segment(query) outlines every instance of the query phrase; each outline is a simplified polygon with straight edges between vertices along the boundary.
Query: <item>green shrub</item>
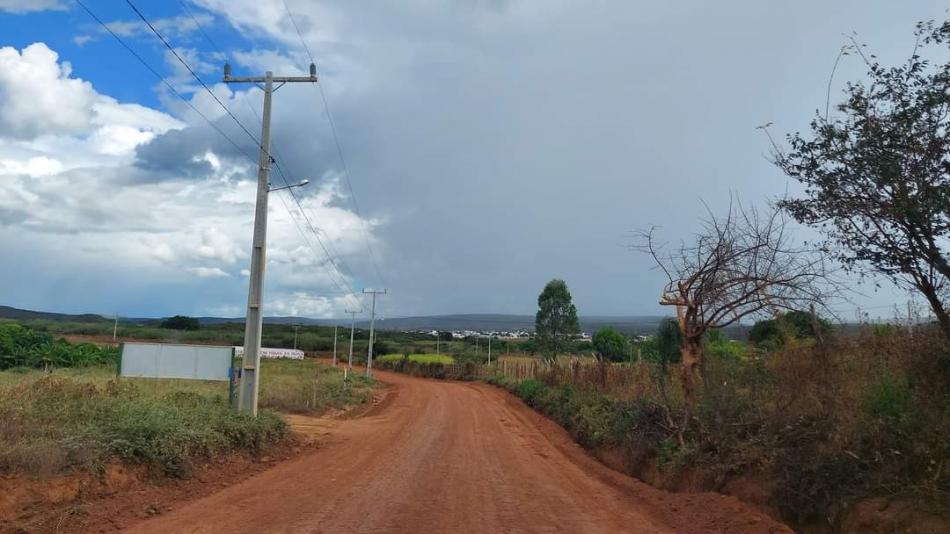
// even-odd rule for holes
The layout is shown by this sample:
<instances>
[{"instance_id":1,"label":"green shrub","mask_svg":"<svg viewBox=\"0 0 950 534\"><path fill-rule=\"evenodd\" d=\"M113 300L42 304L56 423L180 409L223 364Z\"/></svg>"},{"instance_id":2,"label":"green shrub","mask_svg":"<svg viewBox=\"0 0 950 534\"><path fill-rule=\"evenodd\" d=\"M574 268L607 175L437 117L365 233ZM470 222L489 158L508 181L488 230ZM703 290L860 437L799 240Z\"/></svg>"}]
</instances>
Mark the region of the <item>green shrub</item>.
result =
<instances>
[{"instance_id":1,"label":"green shrub","mask_svg":"<svg viewBox=\"0 0 950 534\"><path fill-rule=\"evenodd\" d=\"M869 416L889 419L895 421L908 417L911 410L911 390L906 377L894 376L890 374L882 374L880 378L866 387L862 396L862 408Z\"/></svg>"},{"instance_id":2,"label":"green shrub","mask_svg":"<svg viewBox=\"0 0 950 534\"><path fill-rule=\"evenodd\" d=\"M536 380L530 379L524 381L517 385L516 390L516 394L528 405L534 407L538 406L541 399L541 396L547 388L544 384Z\"/></svg>"}]
</instances>

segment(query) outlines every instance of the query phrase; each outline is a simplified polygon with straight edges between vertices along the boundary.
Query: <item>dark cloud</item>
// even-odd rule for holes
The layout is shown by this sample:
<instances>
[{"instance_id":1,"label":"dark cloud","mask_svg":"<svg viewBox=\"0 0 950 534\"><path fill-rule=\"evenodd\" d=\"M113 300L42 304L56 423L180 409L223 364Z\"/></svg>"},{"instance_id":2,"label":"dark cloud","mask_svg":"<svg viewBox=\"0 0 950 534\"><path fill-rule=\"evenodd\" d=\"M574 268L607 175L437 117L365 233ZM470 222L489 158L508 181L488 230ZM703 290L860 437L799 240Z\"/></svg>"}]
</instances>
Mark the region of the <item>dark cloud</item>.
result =
<instances>
[{"instance_id":1,"label":"dark cloud","mask_svg":"<svg viewBox=\"0 0 950 534\"><path fill-rule=\"evenodd\" d=\"M360 3L341 0L327 3L291 2L318 60L363 217L382 220L375 249L383 281L366 251L344 254L356 287L386 284L392 292L379 302L384 316L454 312L530 312L543 285L554 276L568 281L581 314L657 313L662 280L647 258L629 251L628 231L656 224L672 243L691 237L702 214L702 200L719 211L736 191L747 204L765 202L792 186L767 160L768 143L756 126L772 120L776 133L803 129L825 100L828 75L845 34L855 29L884 63L902 62L913 45L912 32L916 20L945 16L943 3L837 2L764 3L755 1L654 3L553 1ZM287 85L274 98L274 154L290 178L332 179L342 169L316 87ZM196 180L212 173L206 152L234 161L248 161L249 176L258 155L251 139L226 116L215 122L241 147L237 149L205 123L160 135L136 150L137 181ZM210 292L200 295L178 293L165 310L187 311L198 298L242 307L242 291ZM259 130L260 97L256 89L228 104L254 136ZM271 31L269 46L283 42L303 69L308 62L279 14ZM258 2L202 0L224 20ZM834 86L863 77L861 62L850 56L839 66ZM256 18L240 19L240 30L263 35ZM333 223L313 217L317 227ZM244 282L233 278L230 290Z\"/></svg>"},{"instance_id":2,"label":"dark cloud","mask_svg":"<svg viewBox=\"0 0 950 534\"><path fill-rule=\"evenodd\" d=\"M914 21L943 13L937 3L858 10L850 4L799 3L779 6L748 2L729 4L684 3L675 5L583 4L516 2L500 12L482 13L467 8L391 6L368 13L355 6L345 8L339 37L354 45L338 63L339 77L326 80L364 215L384 217L384 273L394 292L387 300L388 313L530 311L544 282L555 276L568 280L582 313L655 313L662 281L646 257L630 252L627 231L657 223L671 241L689 238L702 214L702 199L716 209L723 208L734 190L748 203L766 202L786 190L786 179L766 161L767 141L755 126L771 120L784 131L803 128L823 101L829 68L846 32L856 28L879 55L901 61L911 44ZM288 151L304 165L326 165L308 154L325 149L312 124L295 121ZM840 68L838 81L862 77L863 69L858 61ZM375 284L372 266L363 261L354 268Z\"/></svg>"}]
</instances>

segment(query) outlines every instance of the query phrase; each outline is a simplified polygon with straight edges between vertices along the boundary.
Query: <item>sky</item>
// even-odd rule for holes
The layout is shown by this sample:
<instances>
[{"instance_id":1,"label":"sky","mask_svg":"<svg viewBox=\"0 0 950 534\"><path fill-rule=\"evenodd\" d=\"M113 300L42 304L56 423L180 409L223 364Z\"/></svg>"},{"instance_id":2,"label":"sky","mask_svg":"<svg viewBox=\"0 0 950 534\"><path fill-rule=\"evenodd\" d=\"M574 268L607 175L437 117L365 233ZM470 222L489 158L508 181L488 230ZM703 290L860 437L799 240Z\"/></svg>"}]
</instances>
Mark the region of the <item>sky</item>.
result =
<instances>
[{"instance_id":1,"label":"sky","mask_svg":"<svg viewBox=\"0 0 950 534\"><path fill-rule=\"evenodd\" d=\"M454 313L534 313L539 290L555 276L568 282L580 315L630 315L671 313L657 304L664 281L646 256L631 249L631 232L655 225L666 242L689 240L698 229L705 205L720 214L735 195L746 205L763 205L795 187L769 161L769 141L757 127L770 122L773 135L806 130L817 110L824 108L832 64L852 32L885 64L903 62L912 50L915 22L947 17L944 2L838 1L763 2L759 0L642 2L545 0L365 1L233 0L132 1L208 88L202 86L124 1L83 1L149 68L71 0L0 0L0 251L0 304L51 311L132 316L202 315L243 316L246 305L262 96L258 87L221 84L222 64L230 62L235 75L303 75L314 57L321 84L289 84L273 94L273 154L283 172L270 178L275 186L311 179L292 199L285 191L270 194L264 313L343 318L344 310L367 305L361 289L387 287L377 306L382 317ZM890 310L908 297L890 287L852 284L859 291L837 309ZM840 99L845 82L865 79L859 58L845 55L832 80L831 100ZM795 230L802 241L814 237L807 228Z\"/></svg>"}]
</instances>

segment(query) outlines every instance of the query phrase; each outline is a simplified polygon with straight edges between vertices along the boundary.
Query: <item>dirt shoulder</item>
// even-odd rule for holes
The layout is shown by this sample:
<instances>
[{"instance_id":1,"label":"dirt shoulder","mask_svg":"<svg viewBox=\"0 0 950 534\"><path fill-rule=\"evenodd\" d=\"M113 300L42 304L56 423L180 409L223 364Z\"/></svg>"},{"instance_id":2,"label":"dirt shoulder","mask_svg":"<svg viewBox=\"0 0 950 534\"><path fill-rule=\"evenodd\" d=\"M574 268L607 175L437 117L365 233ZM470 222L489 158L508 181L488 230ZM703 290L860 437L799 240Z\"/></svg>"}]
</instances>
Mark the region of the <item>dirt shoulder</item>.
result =
<instances>
[{"instance_id":1,"label":"dirt shoulder","mask_svg":"<svg viewBox=\"0 0 950 534\"><path fill-rule=\"evenodd\" d=\"M145 519L167 513L185 503L211 494L254 477L283 463L317 451L335 426L341 421L367 413L385 402L388 388L381 388L374 393L372 402L346 411L338 411L319 417L290 414L284 416L292 428L292 437L268 449L264 455L234 454L195 466L193 474L184 480L151 474L144 469L115 462L107 466L101 475L88 473L49 477L32 477L9 475L0 477L0 532L106 532L122 530Z\"/></svg>"}]
</instances>

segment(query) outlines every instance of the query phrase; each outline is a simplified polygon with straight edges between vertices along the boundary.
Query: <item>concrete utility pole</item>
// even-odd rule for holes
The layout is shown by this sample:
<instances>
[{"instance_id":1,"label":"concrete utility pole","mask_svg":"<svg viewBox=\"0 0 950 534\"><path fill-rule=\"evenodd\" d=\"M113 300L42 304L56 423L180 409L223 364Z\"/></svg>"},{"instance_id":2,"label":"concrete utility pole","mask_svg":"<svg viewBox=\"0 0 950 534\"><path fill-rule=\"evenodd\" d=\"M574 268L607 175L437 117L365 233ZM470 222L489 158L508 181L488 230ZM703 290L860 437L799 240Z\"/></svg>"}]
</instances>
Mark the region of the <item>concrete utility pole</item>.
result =
<instances>
[{"instance_id":1,"label":"concrete utility pole","mask_svg":"<svg viewBox=\"0 0 950 534\"><path fill-rule=\"evenodd\" d=\"M362 313L363 309L361 309L357 311L346 310L346 313L351 314L351 331L349 348L348 365L348 369L352 370L353 350L354 337L355 325L355 314Z\"/></svg>"},{"instance_id":2,"label":"concrete utility pole","mask_svg":"<svg viewBox=\"0 0 950 534\"><path fill-rule=\"evenodd\" d=\"M117 335L118 315L114 313L114 324L113 339L114 343L117 339Z\"/></svg>"},{"instance_id":3,"label":"concrete utility pole","mask_svg":"<svg viewBox=\"0 0 950 534\"><path fill-rule=\"evenodd\" d=\"M293 349L296 350L297 348L298 337L298 333L300 326L298 325L294 325L294 330L295 334L294 338Z\"/></svg>"},{"instance_id":4,"label":"concrete utility pole","mask_svg":"<svg viewBox=\"0 0 950 534\"><path fill-rule=\"evenodd\" d=\"M379 294L387 294L387 290L364 289L363 294L372 294L372 299L371 318L369 339L367 365L366 368L366 377L372 377L372 366L375 330L374 328L375 318L376 296Z\"/></svg>"},{"instance_id":5,"label":"concrete utility pole","mask_svg":"<svg viewBox=\"0 0 950 534\"><path fill-rule=\"evenodd\" d=\"M337 330L338 326L336 324L334 327L334 338L333 351L332 364L335 368L337 361Z\"/></svg>"},{"instance_id":6,"label":"concrete utility pole","mask_svg":"<svg viewBox=\"0 0 950 534\"><path fill-rule=\"evenodd\" d=\"M440 353L440 340L441 334L437 329L437 355L441 354Z\"/></svg>"},{"instance_id":7,"label":"concrete utility pole","mask_svg":"<svg viewBox=\"0 0 950 534\"><path fill-rule=\"evenodd\" d=\"M275 161L270 154L270 129L272 93L287 83L300 82L316 83L317 79L315 65L310 64L310 76L276 77L269 71L262 77L232 77L230 65L225 63L223 83L252 83L264 91L262 126L260 145L258 178L247 311L246 318L243 367L238 406L240 410L256 416L257 412L259 392L259 376L262 323L263 284L266 259L266 235L269 192L283 188L271 188L269 180L270 165ZM306 185L305 181L296 185Z\"/></svg>"},{"instance_id":8,"label":"concrete utility pole","mask_svg":"<svg viewBox=\"0 0 950 534\"><path fill-rule=\"evenodd\" d=\"M488 336L488 365L491 365L491 339L492 337L490 333Z\"/></svg>"}]
</instances>

